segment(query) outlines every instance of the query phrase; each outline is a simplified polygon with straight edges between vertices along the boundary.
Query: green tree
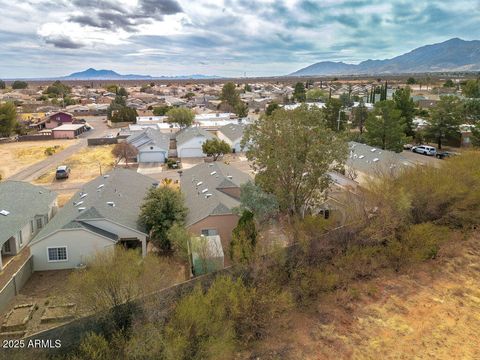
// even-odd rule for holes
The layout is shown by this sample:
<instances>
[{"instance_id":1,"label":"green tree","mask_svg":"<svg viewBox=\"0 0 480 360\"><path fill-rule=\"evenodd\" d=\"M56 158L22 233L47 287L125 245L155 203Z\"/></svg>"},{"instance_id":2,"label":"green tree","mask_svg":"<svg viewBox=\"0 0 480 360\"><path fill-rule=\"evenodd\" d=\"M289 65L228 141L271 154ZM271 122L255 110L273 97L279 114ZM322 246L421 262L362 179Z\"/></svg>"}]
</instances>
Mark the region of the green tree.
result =
<instances>
[{"instance_id":1,"label":"green tree","mask_svg":"<svg viewBox=\"0 0 480 360\"><path fill-rule=\"evenodd\" d=\"M271 102L267 107L265 113L268 116L270 116L276 109L280 108L279 104L275 102Z\"/></svg>"},{"instance_id":2,"label":"green tree","mask_svg":"<svg viewBox=\"0 0 480 360\"><path fill-rule=\"evenodd\" d=\"M309 101L316 102L320 101L324 101L328 98L328 94L324 91L318 88L311 88L313 89L309 89L306 93L306 100Z\"/></svg>"},{"instance_id":3,"label":"green tree","mask_svg":"<svg viewBox=\"0 0 480 360\"><path fill-rule=\"evenodd\" d=\"M452 79L448 79L443 85L444 88L451 88L455 87L455 84Z\"/></svg>"},{"instance_id":4,"label":"green tree","mask_svg":"<svg viewBox=\"0 0 480 360\"><path fill-rule=\"evenodd\" d=\"M167 105L163 106L153 108L153 114L156 116L163 116L167 115L168 111L172 109L172 107Z\"/></svg>"},{"instance_id":5,"label":"green tree","mask_svg":"<svg viewBox=\"0 0 480 360\"><path fill-rule=\"evenodd\" d=\"M192 236L184 226L180 223L174 223L168 231L167 234L168 239L171 245L171 249L182 259L187 262L189 257L188 244L189 241Z\"/></svg>"},{"instance_id":6,"label":"green tree","mask_svg":"<svg viewBox=\"0 0 480 360\"><path fill-rule=\"evenodd\" d=\"M360 134L363 134L364 127L368 116L368 111L363 101L360 101L359 105L353 109L353 117L352 124L353 126L358 128L360 132Z\"/></svg>"},{"instance_id":7,"label":"green tree","mask_svg":"<svg viewBox=\"0 0 480 360\"><path fill-rule=\"evenodd\" d=\"M230 250L229 248L230 259L235 263L247 264L253 260L257 239L257 232L253 213L247 210L244 210L239 220L237 225L232 232L232 239L230 243Z\"/></svg>"},{"instance_id":8,"label":"green tree","mask_svg":"<svg viewBox=\"0 0 480 360\"><path fill-rule=\"evenodd\" d=\"M237 116L241 118L247 117L248 115L248 106L242 101L241 101L234 107L234 111Z\"/></svg>"},{"instance_id":9,"label":"green tree","mask_svg":"<svg viewBox=\"0 0 480 360\"><path fill-rule=\"evenodd\" d=\"M12 83L12 89L26 89L28 87L28 83L24 81L21 81L17 80Z\"/></svg>"},{"instance_id":10,"label":"green tree","mask_svg":"<svg viewBox=\"0 0 480 360\"><path fill-rule=\"evenodd\" d=\"M0 90L3 89L7 88L6 87L6 83L2 80L0 78Z\"/></svg>"},{"instance_id":11,"label":"green tree","mask_svg":"<svg viewBox=\"0 0 480 360\"><path fill-rule=\"evenodd\" d=\"M120 87L117 92L116 94L123 97L127 97L128 95L128 93L124 87Z\"/></svg>"},{"instance_id":12,"label":"green tree","mask_svg":"<svg viewBox=\"0 0 480 360\"><path fill-rule=\"evenodd\" d=\"M468 124L477 124L480 120L480 99L469 99L465 101L464 102L464 111L465 119Z\"/></svg>"},{"instance_id":13,"label":"green tree","mask_svg":"<svg viewBox=\"0 0 480 360\"><path fill-rule=\"evenodd\" d=\"M411 77L410 76L407 80L406 84L408 85L412 85L417 83L415 79L416 78Z\"/></svg>"},{"instance_id":14,"label":"green tree","mask_svg":"<svg viewBox=\"0 0 480 360\"><path fill-rule=\"evenodd\" d=\"M245 92L252 92L252 88L251 85L247 84L245 84L244 88Z\"/></svg>"},{"instance_id":15,"label":"green tree","mask_svg":"<svg viewBox=\"0 0 480 360\"><path fill-rule=\"evenodd\" d=\"M233 109L241 102L240 97L235 85L233 82L228 82L223 86L220 98L223 102L227 104Z\"/></svg>"},{"instance_id":16,"label":"green tree","mask_svg":"<svg viewBox=\"0 0 480 360\"><path fill-rule=\"evenodd\" d=\"M105 89L109 92L116 94L118 94L118 92L119 86L116 84L110 84L106 86Z\"/></svg>"},{"instance_id":17,"label":"green tree","mask_svg":"<svg viewBox=\"0 0 480 360\"><path fill-rule=\"evenodd\" d=\"M293 95L294 100L298 102L305 102L306 100L306 92L305 87L303 82L297 82L295 85Z\"/></svg>"},{"instance_id":18,"label":"green tree","mask_svg":"<svg viewBox=\"0 0 480 360\"><path fill-rule=\"evenodd\" d=\"M71 88L57 80L53 84L49 85L45 91L42 93L47 95L50 97L63 97L71 93Z\"/></svg>"},{"instance_id":19,"label":"green tree","mask_svg":"<svg viewBox=\"0 0 480 360\"><path fill-rule=\"evenodd\" d=\"M462 92L465 97L470 98L480 98L480 80L476 79L478 80L469 80L465 82L466 83L462 85Z\"/></svg>"},{"instance_id":20,"label":"green tree","mask_svg":"<svg viewBox=\"0 0 480 360\"><path fill-rule=\"evenodd\" d=\"M135 122L138 115L137 111L135 108L131 108L126 106L120 106L117 110L113 110L112 113L111 117L111 121L115 123L120 122Z\"/></svg>"},{"instance_id":21,"label":"green tree","mask_svg":"<svg viewBox=\"0 0 480 360\"><path fill-rule=\"evenodd\" d=\"M397 109L401 111L401 116L403 117L405 125L405 134L408 136L414 136L414 129L413 120L415 112L415 105L411 96L411 91L409 87L404 87L406 88L401 88L396 90L393 96L393 100Z\"/></svg>"},{"instance_id":22,"label":"green tree","mask_svg":"<svg viewBox=\"0 0 480 360\"><path fill-rule=\"evenodd\" d=\"M442 143L444 139L457 137L459 133L459 127L463 119L463 108L461 100L455 96L442 96L435 106L431 111L431 117L429 121L429 126L426 128L427 134L430 138L435 140L438 146L438 149L442 149Z\"/></svg>"},{"instance_id":23,"label":"green tree","mask_svg":"<svg viewBox=\"0 0 480 360\"><path fill-rule=\"evenodd\" d=\"M202 145L202 149L204 153L208 156L212 156L214 161L216 161L220 156L231 152L233 150L232 149L229 144L224 141L217 138L213 138L213 139L206 140Z\"/></svg>"},{"instance_id":24,"label":"green tree","mask_svg":"<svg viewBox=\"0 0 480 360\"><path fill-rule=\"evenodd\" d=\"M13 133L17 126L16 113L16 108L14 104L10 102L0 105L0 136L4 137L8 137Z\"/></svg>"},{"instance_id":25,"label":"green tree","mask_svg":"<svg viewBox=\"0 0 480 360\"><path fill-rule=\"evenodd\" d=\"M303 216L305 208L322 199L323 193L328 187L331 182L327 172L332 169L333 164L341 165L345 162L347 153L347 145L345 140L326 127L321 110L315 107L311 109L304 105L292 111L281 109L276 110L271 116L262 116L246 129L242 144L249 144L247 157L253 164L253 168L257 173L254 181L265 191L275 195L279 202L280 209L291 214Z\"/></svg>"},{"instance_id":26,"label":"green tree","mask_svg":"<svg viewBox=\"0 0 480 360\"><path fill-rule=\"evenodd\" d=\"M168 111L167 115L168 117L168 121L171 123L176 123L181 127L186 127L191 126L195 117L195 115L193 111L189 109L185 108L173 108Z\"/></svg>"},{"instance_id":27,"label":"green tree","mask_svg":"<svg viewBox=\"0 0 480 360\"><path fill-rule=\"evenodd\" d=\"M342 107L342 103L339 99L331 98L326 103L323 109L323 113L325 118L326 124L327 127L334 131L340 130L344 130L347 122L345 112L341 111Z\"/></svg>"},{"instance_id":28,"label":"green tree","mask_svg":"<svg viewBox=\"0 0 480 360\"><path fill-rule=\"evenodd\" d=\"M402 152L405 141L405 127L404 120L401 115L401 111L395 108L395 101L389 100L381 101L375 104L374 111L369 114L366 123L366 138L369 144L370 145L380 147L385 150L392 150L398 152Z\"/></svg>"},{"instance_id":29,"label":"green tree","mask_svg":"<svg viewBox=\"0 0 480 360\"><path fill-rule=\"evenodd\" d=\"M155 189L151 189L147 195L141 208L140 221L152 235L152 240L156 246L165 251L171 250L171 244L167 234L169 230L175 223L183 224L186 217L187 211L182 194L179 191L166 186L162 186Z\"/></svg>"},{"instance_id":30,"label":"green tree","mask_svg":"<svg viewBox=\"0 0 480 360\"><path fill-rule=\"evenodd\" d=\"M255 185L252 181L248 181L240 186L240 211L243 212L246 210L252 212L259 223L261 223L277 215L279 210L278 202L275 196L262 190L259 186Z\"/></svg>"},{"instance_id":31,"label":"green tree","mask_svg":"<svg viewBox=\"0 0 480 360\"><path fill-rule=\"evenodd\" d=\"M349 94L348 93L344 93L340 95L339 99L341 103L342 107L351 107L353 104L354 103L351 98Z\"/></svg>"}]
</instances>

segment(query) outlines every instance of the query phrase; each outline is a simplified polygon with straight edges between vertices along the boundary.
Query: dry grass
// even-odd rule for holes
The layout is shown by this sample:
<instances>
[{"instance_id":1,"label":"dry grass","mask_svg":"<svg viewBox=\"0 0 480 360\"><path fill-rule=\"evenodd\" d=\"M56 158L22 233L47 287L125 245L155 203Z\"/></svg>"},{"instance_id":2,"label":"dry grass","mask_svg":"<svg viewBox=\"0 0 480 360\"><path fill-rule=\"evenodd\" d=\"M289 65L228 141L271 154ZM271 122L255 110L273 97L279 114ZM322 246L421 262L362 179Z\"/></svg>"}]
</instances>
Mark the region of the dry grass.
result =
<instances>
[{"instance_id":1,"label":"dry grass","mask_svg":"<svg viewBox=\"0 0 480 360\"><path fill-rule=\"evenodd\" d=\"M480 235L465 242L460 255L423 264L408 274L387 274L380 278L359 284L353 289L343 290L325 297L304 311L291 312L282 319L272 324L269 336L255 347L254 357L259 356L263 359L403 359L480 359L480 284L478 280L480 273Z\"/></svg>"},{"instance_id":2,"label":"dry grass","mask_svg":"<svg viewBox=\"0 0 480 360\"><path fill-rule=\"evenodd\" d=\"M26 168L31 165L41 161L48 157L45 153L46 148L57 146L56 152L58 153L68 147L77 143L77 140L48 140L50 141L34 142L21 142L0 144L0 159L3 159L0 163L0 174L2 178L6 178Z\"/></svg>"},{"instance_id":3,"label":"dry grass","mask_svg":"<svg viewBox=\"0 0 480 360\"><path fill-rule=\"evenodd\" d=\"M69 182L87 182L100 175L100 166L103 174L104 173L111 170L115 163L115 158L112 154L113 145L107 145L103 146L91 147L83 149L76 154L66 159L62 164L71 167L71 172ZM48 184L54 182L55 168L53 168L38 178L34 180L34 184Z\"/></svg>"},{"instance_id":4,"label":"dry grass","mask_svg":"<svg viewBox=\"0 0 480 360\"><path fill-rule=\"evenodd\" d=\"M73 190L72 192L62 193L59 194L57 198L57 201L58 205L60 208L64 206L72 197L75 193Z\"/></svg>"}]
</instances>

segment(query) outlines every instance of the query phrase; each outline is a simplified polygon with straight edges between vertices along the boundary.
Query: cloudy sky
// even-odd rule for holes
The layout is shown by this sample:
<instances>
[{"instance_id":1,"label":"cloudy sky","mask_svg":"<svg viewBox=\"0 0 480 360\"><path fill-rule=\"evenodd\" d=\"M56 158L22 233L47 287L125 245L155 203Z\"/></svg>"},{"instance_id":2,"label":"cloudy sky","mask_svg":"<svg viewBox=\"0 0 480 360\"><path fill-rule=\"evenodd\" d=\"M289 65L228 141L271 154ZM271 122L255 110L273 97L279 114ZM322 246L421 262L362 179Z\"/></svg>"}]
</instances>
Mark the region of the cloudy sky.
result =
<instances>
[{"instance_id":1,"label":"cloudy sky","mask_svg":"<svg viewBox=\"0 0 480 360\"><path fill-rule=\"evenodd\" d=\"M287 74L318 61L329 60L355 63L371 58L389 58L426 44L444 41L455 36L467 40L480 39L480 0L432 0L428 1L416 0L389 1L381 0L122 0L0 0L0 78L61 76L90 67L115 70L120 73L148 74L156 76L169 75L202 74L226 76L254 76Z\"/></svg>"}]
</instances>

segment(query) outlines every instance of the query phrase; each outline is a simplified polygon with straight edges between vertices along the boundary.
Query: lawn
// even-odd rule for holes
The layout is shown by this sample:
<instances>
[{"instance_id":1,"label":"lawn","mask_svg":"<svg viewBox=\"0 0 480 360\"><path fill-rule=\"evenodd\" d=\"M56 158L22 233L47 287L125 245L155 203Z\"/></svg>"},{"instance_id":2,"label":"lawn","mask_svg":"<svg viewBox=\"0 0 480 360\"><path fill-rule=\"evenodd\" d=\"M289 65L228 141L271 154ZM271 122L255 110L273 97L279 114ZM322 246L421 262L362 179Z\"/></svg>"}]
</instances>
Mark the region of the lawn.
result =
<instances>
[{"instance_id":1,"label":"lawn","mask_svg":"<svg viewBox=\"0 0 480 360\"><path fill-rule=\"evenodd\" d=\"M115 157L112 154L113 145L104 145L106 146L89 147L82 150L66 159L62 164L70 167L71 171L70 178L66 181L74 183L83 182L81 183L87 182L100 175L100 171L103 173L107 172L112 169L116 161ZM55 181L55 168L53 168L38 178L34 180L35 184L45 185Z\"/></svg>"},{"instance_id":2,"label":"lawn","mask_svg":"<svg viewBox=\"0 0 480 360\"><path fill-rule=\"evenodd\" d=\"M49 156L46 152L47 149L51 148L51 155L53 152L57 153L72 145L76 144L78 140L47 140L49 141L35 142L20 142L0 144L0 157L2 160L0 163L0 176L4 179L32 165L45 159Z\"/></svg>"}]
</instances>

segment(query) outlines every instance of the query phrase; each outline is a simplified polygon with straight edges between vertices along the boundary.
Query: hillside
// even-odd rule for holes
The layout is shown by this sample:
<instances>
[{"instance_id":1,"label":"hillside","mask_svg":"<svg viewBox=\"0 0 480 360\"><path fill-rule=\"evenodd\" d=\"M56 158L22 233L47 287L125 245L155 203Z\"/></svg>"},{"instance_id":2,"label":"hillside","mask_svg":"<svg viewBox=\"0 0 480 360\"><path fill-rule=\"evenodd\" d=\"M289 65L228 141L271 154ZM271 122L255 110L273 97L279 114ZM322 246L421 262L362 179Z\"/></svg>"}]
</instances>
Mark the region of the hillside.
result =
<instances>
[{"instance_id":1,"label":"hillside","mask_svg":"<svg viewBox=\"0 0 480 360\"><path fill-rule=\"evenodd\" d=\"M66 80L151 80L156 79L171 80L188 79L204 79L219 78L216 76L211 76L199 74L186 75L172 76L165 76L155 77L148 75L127 74L125 75L120 74L112 70L98 70L91 68L80 72L76 72L61 78L61 79Z\"/></svg>"},{"instance_id":2,"label":"hillside","mask_svg":"<svg viewBox=\"0 0 480 360\"><path fill-rule=\"evenodd\" d=\"M451 71L476 71L480 70L480 40L466 41L458 38L454 38L444 42L420 47L413 50L405 54L390 59L380 60L367 60L357 64L348 64L341 62L333 62L329 61L319 62L299 70L291 74L295 76L328 75L349 75L395 73L411 73L428 72Z\"/></svg>"},{"instance_id":3,"label":"hillside","mask_svg":"<svg viewBox=\"0 0 480 360\"><path fill-rule=\"evenodd\" d=\"M371 281L352 284L351 292L339 291L318 301L303 312L299 311L290 312L271 325L268 336L256 346L252 353L244 354L246 358L275 359L423 359L478 359L480 355L480 285L478 281L480 270L480 233L456 246L450 246L442 251L438 259L422 264L405 274L390 273Z\"/></svg>"}]
</instances>

